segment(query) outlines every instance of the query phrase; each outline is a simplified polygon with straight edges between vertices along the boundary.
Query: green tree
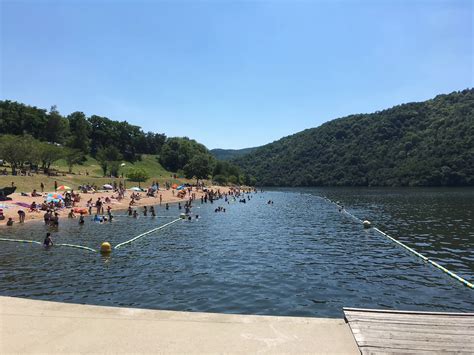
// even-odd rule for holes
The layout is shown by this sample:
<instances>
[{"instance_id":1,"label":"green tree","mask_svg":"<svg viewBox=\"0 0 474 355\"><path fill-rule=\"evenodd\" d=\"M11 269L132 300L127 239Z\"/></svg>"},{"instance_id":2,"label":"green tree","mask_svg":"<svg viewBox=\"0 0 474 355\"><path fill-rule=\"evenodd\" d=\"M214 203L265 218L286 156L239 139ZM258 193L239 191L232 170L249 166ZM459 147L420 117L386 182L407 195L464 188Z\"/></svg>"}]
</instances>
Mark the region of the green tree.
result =
<instances>
[{"instance_id":1,"label":"green tree","mask_svg":"<svg viewBox=\"0 0 474 355\"><path fill-rule=\"evenodd\" d=\"M69 135L69 122L63 117L59 113L56 106L52 106L49 113L44 133L45 137L49 142L54 143L64 143Z\"/></svg>"},{"instance_id":2,"label":"green tree","mask_svg":"<svg viewBox=\"0 0 474 355\"><path fill-rule=\"evenodd\" d=\"M212 164L210 155L201 153L192 157L188 163L184 167L184 172L186 177L192 179L194 176L197 180L198 183L200 179L207 179L212 170Z\"/></svg>"},{"instance_id":3,"label":"green tree","mask_svg":"<svg viewBox=\"0 0 474 355\"><path fill-rule=\"evenodd\" d=\"M149 179L150 176L146 170L141 168L132 168L127 174L127 178L131 181L138 182L139 184L139 187L141 187L140 184L142 182L144 182Z\"/></svg>"},{"instance_id":4,"label":"green tree","mask_svg":"<svg viewBox=\"0 0 474 355\"><path fill-rule=\"evenodd\" d=\"M83 161L83 156L84 158L83 152L82 152L78 149L74 149L66 148L64 152L64 157L68 166L69 172L70 173L72 173L72 169L74 165L79 164Z\"/></svg>"},{"instance_id":5,"label":"green tree","mask_svg":"<svg viewBox=\"0 0 474 355\"><path fill-rule=\"evenodd\" d=\"M42 166L41 167L45 173L49 173L50 169L52 163L64 157L64 153L65 153L64 149L54 144L43 142L38 145L38 157L41 162Z\"/></svg>"},{"instance_id":6,"label":"green tree","mask_svg":"<svg viewBox=\"0 0 474 355\"><path fill-rule=\"evenodd\" d=\"M230 175L229 177L228 175L228 182L234 185L238 185L239 183L239 179L238 177L234 175Z\"/></svg>"},{"instance_id":7,"label":"green tree","mask_svg":"<svg viewBox=\"0 0 474 355\"><path fill-rule=\"evenodd\" d=\"M11 167L13 175L16 175L18 168L24 167L25 163L30 162L30 156L34 151L33 146L34 148L35 140L30 136L24 136L4 135L0 137L0 157L9 163Z\"/></svg>"},{"instance_id":8,"label":"green tree","mask_svg":"<svg viewBox=\"0 0 474 355\"><path fill-rule=\"evenodd\" d=\"M214 175L212 179L214 183L219 185L223 185L227 183L227 177L223 175L219 174L215 175Z\"/></svg>"},{"instance_id":9,"label":"green tree","mask_svg":"<svg viewBox=\"0 0 474 355\"><path fill-rule=\"evenodd\" d=\"M97 153L96 158L103 171L104 176L106 176L110 165L115 165L114 162L119 162L122 158L122 156L119 151L115 146L109 146L105 148L100 148Z\"/></svg>"},{"instance_id":10,"label":"green tree","mask_svg":"<svg viewBox=\"0 0 474 355\"><path fill-rule=\"evenodd\" d=\"M174 137L172 138L168 138L162 148L160 154L160 162L164 167L170 171L176 172L181 169L184 169L185 165L189 163L192 158L196 155L203 154L211 155L205 146L197 142L186 137Z\"/></svg>"},{"instance_id":11,"label":"green tree","mask_svg":"<svg viewBox=\"0 0 474 355\"><path fill-rule=\"evenodd\" d=\"M80 151L84 154L88 154L90 150L90 138L91 126L84 113L80 112L75 112L66 117L68 118L71 136L67 144L70 148L76 149Z\"/></svg>"},{"instance_id":12,"label":"green tree","mask_svg":"<svg viewBox=\"0 0 474 355\"><path fill-rule=\"evenodd\" d=\"M109 171L111 176L117 177L119 176L120 164L121 164L120 161L110 161L109 164Z\"/></svg>"}]
</instances>

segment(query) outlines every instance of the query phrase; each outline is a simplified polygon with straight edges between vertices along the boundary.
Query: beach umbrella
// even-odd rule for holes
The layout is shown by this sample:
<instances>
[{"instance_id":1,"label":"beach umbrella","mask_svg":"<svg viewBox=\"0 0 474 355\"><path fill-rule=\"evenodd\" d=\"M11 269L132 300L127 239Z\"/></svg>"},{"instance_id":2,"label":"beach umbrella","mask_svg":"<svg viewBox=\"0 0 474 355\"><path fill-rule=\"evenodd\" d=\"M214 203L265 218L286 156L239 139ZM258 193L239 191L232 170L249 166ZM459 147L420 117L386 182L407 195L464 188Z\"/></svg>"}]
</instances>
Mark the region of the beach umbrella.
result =
<instances>
[{"instance_id":1,"label":"beach umbrella","mask_svg":"<svg viewBox=\"0 0 474 355\"><path fill-rule=\"evenodd\" d=\"M177 187L176 190L180 190L184 189L184 185L181 185Z\"/></svg>"},{"instance_id":2,"label":"beach umbrella","mask_svg":"<svg viewBox=\"0 0 474 355\"><path fill-rule=\"evenodd\" d=\"M171 188L174 189L175 189L179 186L175 183L173 184L172 184Z\"/></svg>"},{"instance_id":3,"label":"beach umbrella","mask_svg":"<svg viewBox=\"0 0 474 355\"><path fill-rule=\"evenodd\" d=\"M113 189L113 186L109 184L105 184L104 183L103 188L108 190Z\"/></svg>"},{"instance_id":4,"label":"beach umbrella","mask_svg":"<svg viewBox=\"0 0 474 355\"><path fill-rule=\"evenodd\" d=\"M64 199L64 197L60 194L53 193L49 193L46 198L47 203L48 202L52 202L50 201L56 202Z\"/></svg>"},{"instance_id":5,"label":"beach umbrella","mask_svg":"<svg viewBox=\"0 0 474 355\"><path fill-rule=\"evenodd\" d=\"M130 189L130 190L135 191L140 191L142 190L138 187L133 187L131 188Z\"/></svg>"},{"instance_id":6,"label":"beach umbrella","mask_svg":"<svg viewBox=\"0 0 474 355\"><path fill-rule=\"evenodd\" d=\"M60 191L68 191L72 190L71 188L65 185L62 185L58 187L57 190Z\"/></svg>"}]
</instances>

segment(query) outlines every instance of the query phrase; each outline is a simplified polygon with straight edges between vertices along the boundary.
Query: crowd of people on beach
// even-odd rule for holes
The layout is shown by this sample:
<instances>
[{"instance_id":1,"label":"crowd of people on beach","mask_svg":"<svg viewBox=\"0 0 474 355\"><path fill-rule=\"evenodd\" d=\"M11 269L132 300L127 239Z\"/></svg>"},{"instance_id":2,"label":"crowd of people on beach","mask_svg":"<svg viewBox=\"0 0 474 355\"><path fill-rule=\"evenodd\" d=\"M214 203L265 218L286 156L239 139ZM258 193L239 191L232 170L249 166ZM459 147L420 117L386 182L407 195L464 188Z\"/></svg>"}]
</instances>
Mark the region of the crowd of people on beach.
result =
<instances>
[{"instance_id":1,"label":"crowd of people on beach","mask_svg":"<svg viewBox=\"0 0 474 355\"><path fill-rule=\"evenodd\" d=\"M46 199L44 192L45 185L40 183L40 193L34 188L30 197L45 197L44 201L40 203L33 201L27 210L30 213L39 213L44 210L43 218L45 225L57 228L59 224L60 211L68 209L67 218L72 219L78 218L78 224L83 225L86 221L85 217L89 215L92 221L100 223L113 222L112 208L111 204L119 202L125 198L129 192L122 182L113 182L110 186L113 190L111 196L101 196L96 199L90 198L83 208L75 208L81 202L81 195L73 190L67 191L59 198ZM187 184L181 186L177 191L184 202L177 201L178 210L184 210L185 216L190 216L193 203L200 200L201 204L213 203L217 200L223 199L228 205L231 201L245 203L252 198L250 192L258 192L251 189L246 190L236 187L231 187L223 190L207 188L202 185L192 186ZM145 217L157 217L155 206L143 206L141 211L137 210L143 198L148 198L152 197L158 199L160 207L164 204L166 210L170 209L169 202L163 203L163 199L158 182L154 182L146 189L130 191L128 207L126 214L137 219L141 214ZM97 191L97 186L92 184L86 184L79 187L80 193L87 194ZM26 216L25 210L22 208L18 210L18 223L24 223ZM166 189L171 189L174 197L176 187L167 182L164 184ZM13 217L9 216L6 225L11 227L14 222ZM214 212L226 212L226 207L218 206ZM0 221L5 220L4 210L0 207ZM53 188L58 189L56 180ZM200 196L196 197L199 191ZM200 216L196 215L196 219Z\"/></svg>"},{"instance_id":2,"label":"crowd of people on beach","mask_svg":"<svg viewBox=\"0 0 474 355\"><path fill-rule=\"evenodd\" d=\"M80 209L77 216L74 208L74 201L79 202L81 197L73 191L66 193L69 202L63 204L59 202L44 203L40 206L31 204L31 211L45 210L43 217L45 225L54 229L49 229L43 242L43 247L48 248L54 245L52 237L52 232L58 230L59 224L59 215L58 211L68 206L70 210L68 214L68 219L74 219L78 217L78 221L79 225L85 225L85 215L91 216L91 222L103 224L107 222L111 223L113 219L111 203L113 199L124 198L127 193L123 186L116 186L113 197L98 197L94 202L92 197L86 202L87 209ZM200 200L201 204L214 203L215 201L222 200L227 204L234 202L246 203L252 199L252 193L256 193L257 189L244 189L233 187L227 189L225 191L201 188L202 195L197 200L196 187L188 186L184 191L183 199L187 196L185 202L177 201L177 207L179 211L184 209L184 213L181 213L181 218L191 221L193 218L192 210L193 204ZM142 206L141 214L134 206L142 197L140 193L136 192L132 192L130 196L130 202L127 210L126 215L138 220L141 215L144 217L157 217L157 212L154 206ZM21 208L18 212L20 223L24 223L26 214ZM215 212L226 212L225 206L219 206L214 209ZM156 193L159 193L159 189L153 190L156 192L153 196L149 194L149 189L146 190L147 197L157 197ZM5 220L3 209L0 208L0 220ZM7 223L8 227L13 225L13 219L9 217ZM170 206L168 202L166 202L164 208L169 211ZM200 217L196 212L193 216L197 221ZM160 194L159 205L162 206L162 199ZM267 204L274 204L271 200ZM41 185L41 190L45 187ZM36 191L34 189L32 196Z\"/></svg>"}]
</instances>

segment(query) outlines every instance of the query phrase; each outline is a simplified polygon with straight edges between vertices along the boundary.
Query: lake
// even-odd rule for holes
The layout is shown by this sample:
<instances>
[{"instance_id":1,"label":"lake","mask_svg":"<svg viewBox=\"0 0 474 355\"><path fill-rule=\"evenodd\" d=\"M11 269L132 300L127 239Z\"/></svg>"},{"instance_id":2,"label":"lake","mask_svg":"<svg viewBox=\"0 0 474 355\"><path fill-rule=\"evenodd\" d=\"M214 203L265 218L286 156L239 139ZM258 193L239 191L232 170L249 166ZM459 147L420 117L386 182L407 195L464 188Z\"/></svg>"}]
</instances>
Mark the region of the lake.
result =
<instances>
[{"instance_id":1,"label":"lake","mask_svg":"<svg viewBox=\"0 0 474 355\"><path fill-rule=\"evenodd\" d=\"M212 204L196 203L192 211L200 216L199 220L181 221L114 251L108 258L86 250L58 247L45 250L38 245L0 242L0 295L88 304L188 311L323 317L342 317L342 307L355 307L431 311L474 312L474 291L407 251L373 230L364 230L362 226L320 197L324 196L341 202L349 212L362 219L368 219L378 228L470 281L474 282L474 188L439 189L391 188L306 188L302 189L277 189L256 194L246 203L217 201ZM137 220L119 215L113 223L97 224L87 218L85 226L79 226L76 220L62 220L52 239L57 243L73 243L98 249L102 241L115 245L176 218L180 212L174 204L167 210L157 206L158 218L141 217ZM33 223L0 229L0 237L42 241L48 228L41 223ZM217 206L224 206L227 212L213 212Z\"/></svg>"}]
</instances>

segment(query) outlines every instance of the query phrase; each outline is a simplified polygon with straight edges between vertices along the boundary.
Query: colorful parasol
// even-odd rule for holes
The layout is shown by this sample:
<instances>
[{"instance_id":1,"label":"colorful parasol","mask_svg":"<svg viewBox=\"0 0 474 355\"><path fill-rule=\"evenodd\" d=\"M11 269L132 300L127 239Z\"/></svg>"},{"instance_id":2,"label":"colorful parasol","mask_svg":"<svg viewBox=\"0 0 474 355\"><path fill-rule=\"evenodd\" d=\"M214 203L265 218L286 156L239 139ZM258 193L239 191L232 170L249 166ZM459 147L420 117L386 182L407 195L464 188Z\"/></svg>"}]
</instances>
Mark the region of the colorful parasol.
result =
<instances>
[{"instance_id":1,"label":"colorful parasol","mask_svg":"<svg viewBox=\"0 0 474 355\"><path fill-rule=\"evenodd\" d=\"M46 201L49 202L54 201L52 202L57 202L64 199L64 198L61 194L53 193L49 193L46 198Z\"/></svg>"},{"instance_id":2,"label":"colorful parasol","mask_svg":"<svg viewBox=\"0 0 474 355\"><path fill-rule=\"evenodd\" d=\"M69 191L73 190L69 187L65 185L62 185L58 187L57 190L58 191Z\"/></svg>"}]
</instances>

